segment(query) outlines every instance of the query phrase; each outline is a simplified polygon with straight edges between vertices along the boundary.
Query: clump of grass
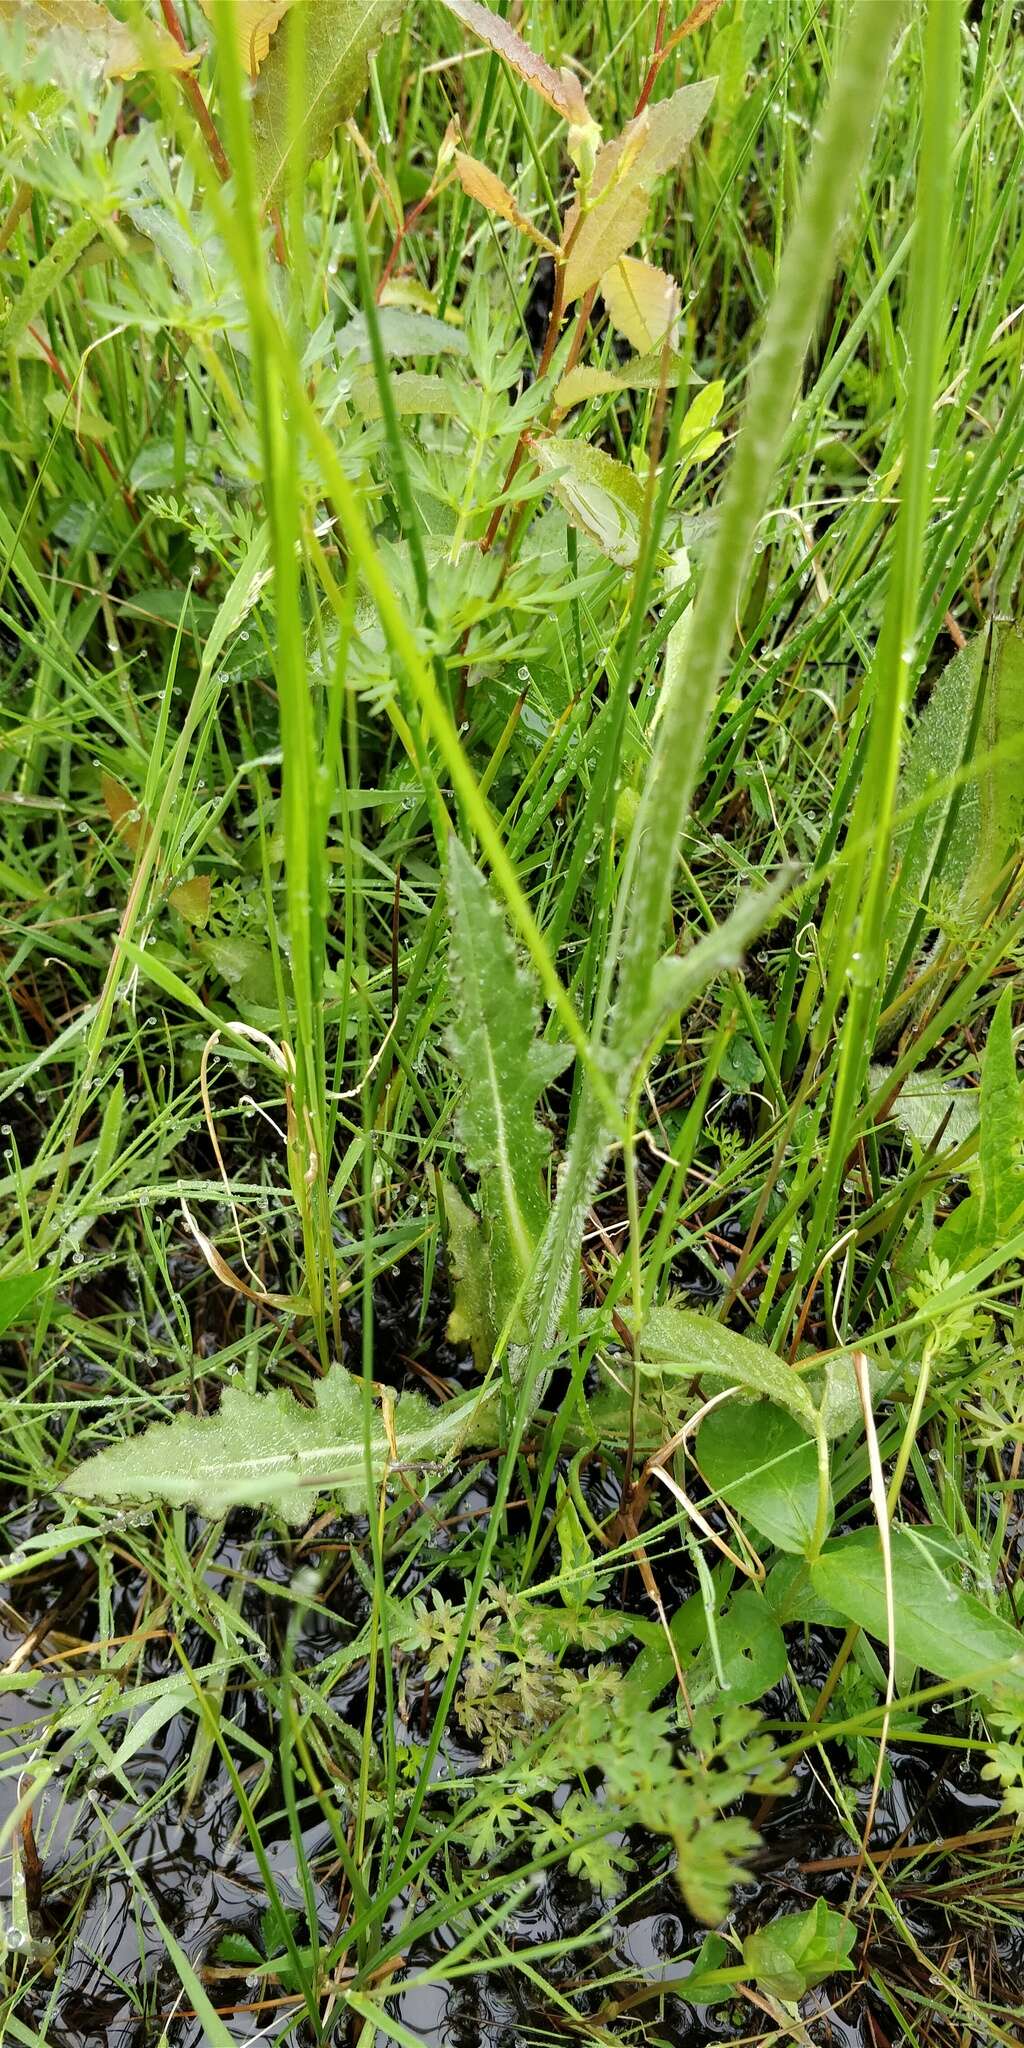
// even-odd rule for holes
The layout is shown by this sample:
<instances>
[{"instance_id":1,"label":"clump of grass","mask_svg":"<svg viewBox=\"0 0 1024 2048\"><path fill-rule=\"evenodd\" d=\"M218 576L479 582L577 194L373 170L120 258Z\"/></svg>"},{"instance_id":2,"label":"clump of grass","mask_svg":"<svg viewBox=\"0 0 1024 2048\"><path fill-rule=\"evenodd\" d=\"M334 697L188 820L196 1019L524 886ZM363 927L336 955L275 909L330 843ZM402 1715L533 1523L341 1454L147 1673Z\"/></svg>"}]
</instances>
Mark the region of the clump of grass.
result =
<instances>
[{"instance_id":1,"label":"clump of grass","mask_svg":"<svg viewBox=\"0 0 1024 2048\"><path fill-rule=\"evenodd\" d=\"M1021 1793L1019 1260L1024 1238L1019 1076L1022 415L1020 45L1014 6L820 7L561 8L523 34L459 0L419 14L316 0L240 17L226 6L50 12L29 0L3 34L0 814L5 974L1 1282L7 1759L2 2023L13 2042L77 2039L100 2011L145 2039L439 2040L441 2000L482 2038L682 2039L688 2023L804 2038L817 2013L926 2042L1012 2040ZM796 1789L820 1835L790 1886ZM657 1968L628 1935L654 1914L670 1932Z\"/></svg>"}]
</instances>

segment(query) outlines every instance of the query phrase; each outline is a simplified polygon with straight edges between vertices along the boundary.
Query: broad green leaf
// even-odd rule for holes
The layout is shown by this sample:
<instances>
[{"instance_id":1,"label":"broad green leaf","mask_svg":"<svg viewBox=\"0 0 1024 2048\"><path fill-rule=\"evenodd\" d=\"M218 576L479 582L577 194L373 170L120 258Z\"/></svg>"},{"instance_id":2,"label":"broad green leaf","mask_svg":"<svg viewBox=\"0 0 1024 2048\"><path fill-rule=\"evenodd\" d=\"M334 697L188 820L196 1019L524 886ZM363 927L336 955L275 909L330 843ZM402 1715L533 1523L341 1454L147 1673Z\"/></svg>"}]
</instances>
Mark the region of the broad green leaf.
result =
<instances>
[{"instance_id":1,"label":"broad green leaf","mask_svg":"<svg viewBox=\"0 0 1024 2048\"><path fill-rule=\"evenodd\" d=\"M274 1006L277 1000L273 958L268 949L256 940L224 933L198 941L194 950L228 983L234 997L241 1003L266 1009Z\"/></svg>"},{"instance_id":2,"label":"broad green leaf","mask_svg":"<svg viewBox=\"0 0 1024 2048\"><path fill-rule=\"evenodd\" d=\"M450 1032L451 1048L462 1090L456 1128L467 1165L481 1177L481 1198L490 1258L493 1326L499 1330L528 1270L547 1218L548 1204L543 1175L550 1140L535 1118L539 1096L566 1064L567 1048L546 1043L537 1036L539 1017L535 988L519 964L498 906L465 850L454 839L450 842L448 887L452 926L449 973L454 1014Z\"/></svg>"},{"instance_id":3,"label":"broad green leaf","mask_svg":"<svg viewBox=\"0 0 1024 2048\"><path fill-rule=\"evenodd\" d=\"M287 175L301 176L312 161L325 154L339 125L354 112L368 84L368 60L401 17L404 0L300 0L305 46L304 117L293 133L289 119L289 71L301 43L295 27L298 8L294 7L286 15L260 71L253 102L253 150L257 188L264 202L275 199Z\"/></svg>"},{"instance_id":4,"label":"broad green leaf","mask_svg":"<svg viewBox=\"0 0 1024 2048\"><path fill-rule=\"evenodd\" d=\"M584 366L571 370L561 378L555 389L555 403L560 410L566 411L592 397L613 394L628 390L647 390L673 387L689 370L687 359L679 354L659 349L651 354L634 357L614 371Z\"/></svg>"},{"instance_id":5,"label":"broad green leaf","mask_svg":"<svg viewBox=\"0 0 1024 2048\"><path fill-rule=\"evenodd\" d=\"M641 259L625 256L601 278L601 294L611 322L640 356L661 349L667 339L671 347L676 346L680 307L680 294L677 282L664 270Z\"/></svg>"},{"instance_id":6,"label":"broad green leaf","mask_svg":"<svg viewBox=\"0 0 1024 2048\"><path fill-rule=\"evenodd\" d=\"M909 738L900 792L901 807L918 804L976 757L995 756L961 788L938 794L934 802L899 828L894 843L899 909L898 941L901 945L924 898L968 910L983 907L1008 856L1024 835L1024 637L1013 627L1001 622L957 652L941 675Z\"/></svg>"},{"instance_id":7,"label":"broad green leaf","mask_svg":"<svg viewBox=\"0 0 1024 2048\"><path fill-rule=\"evenodd\" d=\"M612 560L627 568L637 561L645 492L638 478L626 466L585 441L551 436L533 442L533 453L540 467L551 473L553 488L573 524L587 535Z\"/></svg>"},{"instance_id":8,"label":"broad green leaf","mask_svg":"<svg viewBox=\"0 0 1024 2048\"><path fill-rule=\"evenodd\" d=\"M680 429L678 457L680 473L684 475L696 464L709 459L723 443L724 435L715 424L720 414L725 395L724 380L714 379L701 386L688 408Z\"/></svg>"},{"instance_id":9,"label":"broad green leaf","mask_svg":"<svg viewBox=\"0 0 1024 2048\"><path fill-rule=\"evenodd\" d=\"M768 1574L764 1589L764 1599L780 1625L784 1627L795 1622L804 1622L829 1627L844 1627L844 1616L815 1589L810 1576L810 1565L806 1558L787 1553L779 1557Z\"/></svg>"},{"instance_id":10,"label":"broad green leaf","mask_svg":"<svg viewBox=\"0 0 1024 2048\"><path fill-rule=\"evenodd\" d=\"M577 126L585 124L588 118L581 85L575 74L568 70L556 71L530 47L509 23L476 0L444 0L444 4L460 23L506 61L521 79L540 95L569 122Z\"/></svg>"},{"instance_id":11,"label":"broad green leaf","mask_svg":"<svg viewBox=\"0 0 1024 2048\"><path fill-rule=\"evenodd\" d=\"M990 1694L996 1690L1024 1700L1024 1646L1018 1630L995 1614L960 1583L962 1560L938 1531L894 1529L891 1536L897 1655L939 1678ZM832 1606L883 1644L887 1637L885 1583L878 1530L870 1529L830 1540L809 1570L813 1589Z\"/></svg>"},{"instance_id":12,"label":"broad green leaf","mask_svg":"<svg viewBox=\"0 0 1024 2048\"><path fill-rule=\"evenodd\" d=\"M26 1317L25 1313L39 1294L58 1279L58 1268L48 1267L32 1273L8 1275L0 1278L0 1335Z\"/></svg>"},{"instance_id":13,"label":"broad green leaf","mask_svg":"<svg viewBox=\"0 0 1024 2048\"><path fill-rule=\"evenodd\" d=\"M384 306L378 310L378 322L382 347L386 356L396 358L450 354L465 356L469 353L467 338L458 327L425 313L404 307ZM363 362L371 362L372 350L367 323L364 314L357 314L336 334L336 346L341 357L354 350Z\"/></svg>"},{"instance_id":14,"label":"broad green leaf","mask_svg":"<svg viewBox=\"0 0 1024 2048\"><path fill-rule=\"evenodd\" d=\"M767 1348L693 1309L653 1308L643 1322L638 1365L640 1372L696 1379L726 1380L749 1393L782 1406L814 1432L818 1414L812 1397L801 1376Z\"/></svg>"},{"instance_id":15,"label":"broad green leaf","mask_svg":"<svg viewBox=\"0 0 1024 2048\"><path fill-rule=\"evenodd\" d=\"M598 151L585 214L581 220L578 201L569 210L563 228L564 298L568 305L599 282L642 234L656 180L679 162L699 128L715 94L714 78L685 86L630 121L621 133Z\"/></svg>"},{"instance_id":16,"label":"broad green leaf","mask_svg":"<svg viewBox=\"0 0 1024 2048\"><path fill-rule=\"evenodd\" d=\"M746 1586L733 1596L716 1624L718 1657L730 1707L758 1702L783 1676L787 1661L786 1644L778 1623L757 1587ZM687 1682L693 1707L720 1698L722 1687L715 1661L706 1647L698 1659L695 1670Z\"/></svg>"},{"instance_id":17,"label":"broad green leaf","mask_svg":"<svg viewBox=\"0 0 1024 2048\"><path fill-rule=\"evenodd\" d=\"M696 1444L697 1460L706 1479L718 1495L781 1550L806 1555L812 1547L818 1507L818 1466L816 1442L789 1412L765 1401L749 1403L727 1402L712 1411L700 1427Z\"/></svg>"},{"instance_id":18,"label":"broad green leaf","mask_svg":"<svg viewBox=\"0 0 1024 2048\"><path fill-rule=\"evenodd\" d=\"M0 0L0 24L17 23L30 49L52 47L57 71L74 66L103 73L107 78L129 78L146 71L161 70L180 72L192 69L200 53L183 51L164 25L148 18L138 31L97 0Z\"/></svg>"},{"instance_id":19,"label":"broad green leaf","mask_svg":"<svg viewBox=\"0 0 1024 2048\"><path fill-rule=\"evenodd\" d=\"M256 1395L228 1385L214 1416L180 1415L169 1424L159 1423L90 1457L64 1480L61 1490L78 1499L192 1505L214 1518L239 1505L266 1507L297 1525L310 1517L318 1493L330 1491L348 1512L368 1512L364 1439L364 1388L362 1382L336 1364L316 1386L314 1406L303 1406L285 1389ZM417 1394L394 1396L385 1389L398 1457L393 1456L383 1408L374 1403L369 1430L374 1486L397 1464L413 1484L419 1467L433 1479L480 1430L488 1431L484 1406L475 1397L433 1407Z\"/></svg>"},{"instance_id":20,"label":"broad green leaf","mask_svg":"<svg viewBox=\"0 0 1024 2048\"><path fill-rule=\"evenodd\" d=\"M723 1591L721 1579L716 1578L719 1599L726 1604L716 1618L718 1653L731 1705L746 1705L763 1697L781 1678L786 1668L786 1646L777 1619L756 1587L743 1587L734 1597ZM671 1618L668 1629L684 1672L693 1706L721 1694L721 1682L708 1643L708 1618L700 1592L686 1600ZM628 1675L629 1687L646 1703L651 1703L675 1681L675 1664L662 1627L650 1622L645 1628L646 1642L635 1658Z\"/></svg>"},{"instance_id":21,"label":"broad green leaf","mask_svg":"<svg viewBox=\"0 0 1024 2048\"><path fill-rule=\"evenodd\" d=\"M852 1970L851 1953L858 1935L855 1925L819 1898L813 1907L800 1913L788 1914L755 1929L743 1942L743 1963L760 1989L791 2004L804 1996L806 1992L837 1972Z\"/></svg>"}]
</instances>

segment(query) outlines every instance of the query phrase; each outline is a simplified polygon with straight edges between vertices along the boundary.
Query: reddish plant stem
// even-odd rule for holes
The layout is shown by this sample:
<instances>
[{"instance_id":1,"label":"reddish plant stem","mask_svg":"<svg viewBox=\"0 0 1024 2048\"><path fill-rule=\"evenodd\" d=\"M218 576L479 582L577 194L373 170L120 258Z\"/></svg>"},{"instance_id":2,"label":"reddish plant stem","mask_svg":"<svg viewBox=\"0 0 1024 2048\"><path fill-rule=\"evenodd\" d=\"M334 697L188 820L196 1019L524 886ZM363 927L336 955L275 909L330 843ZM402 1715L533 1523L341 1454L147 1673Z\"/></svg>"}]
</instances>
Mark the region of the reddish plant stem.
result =
<instances>
[{"instance_id":1,"label":"reddish plant stem","mask_svg":"<svg viewBox=\"0 0 1024 2048\"><path fill-rule=\"evenodd\" d=\"M198 81L190 70L180 73L182 88L191 105L198 126L206 143L212 160L223 182L230 178L230 166ZM173 0L161 0L161 11L168 31L182 52L186 52L187 46Z\"/></svg>"},{"instance_id":2,"label":"reddish plant stem","mask_svg":"<svg viewBox=\"0 0 1024 2048\"><path fill-rule=\"evenodd\" d=\"M405 238L418 220L437 196L438 188L431 186L421 199L406 214L393 242L391 250L381 273L376 292L376 299L378 303L393 271Z\"/></svg>"}]
</instances>

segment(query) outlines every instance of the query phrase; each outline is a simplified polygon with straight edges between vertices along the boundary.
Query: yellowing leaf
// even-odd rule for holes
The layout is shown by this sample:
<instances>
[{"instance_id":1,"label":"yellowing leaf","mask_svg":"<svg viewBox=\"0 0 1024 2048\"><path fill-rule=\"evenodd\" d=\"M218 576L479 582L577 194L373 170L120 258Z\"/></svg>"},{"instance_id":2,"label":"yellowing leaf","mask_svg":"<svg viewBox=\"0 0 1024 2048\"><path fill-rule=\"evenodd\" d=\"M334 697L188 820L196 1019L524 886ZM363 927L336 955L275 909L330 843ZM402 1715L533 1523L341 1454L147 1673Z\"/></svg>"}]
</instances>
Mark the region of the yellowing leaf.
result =
<instances>
[{"instance_id":1,"label":"yellowing leaf","mask_svg":"<svg viewBox=\"0 0 1024 2048\"><path fill-rule=\"evenodd\" d=\"M644 496L643 487L634 473L612 457L582 441L550 436L533 444L533 454L540 467L552 472L553 488L573 524L586 533L610 559L628 568L637 560Z\"/></svg>"},{"instance_id":2,"label":"yellowing leaf","mask_svg":"<svg viewBox=\"0 0 1024 2048\"><path fill-rule=\"evenodd\" d=\"M674 387L690 368L685 358L674 352L667 355L660 348L646 356L635 356L616 370L605 370L583 366L568 372L559 382L555 391L555 402L560 410L565 411L591 397L616 393L627 390L644 390Z\"/></svg>"},{"instance_id":3,"label":"yellowing leaf","mask_svg":"<svg viewBox=\"0 0 1024 2048\"><path fill-rule=\"evenodd\" d=\"M30 50L51 45L60 64L82 66L111 78L128 78L148 70L186 71L194 67L199 53L184 51L161 23L149 19L139 31L122 21L96 0L0 0L0 21L22 26Z\"/></svg>"},{"instance_id":4,"label":"yellowing leaf","mask_svg":"<svg viewBox=\"0 0 1024 2048\"><path fill-rule=\"evenodd\" d=\"M457 150L454 157L455 167L464 191L488 210L513 224L549 253L555 253L555 245L534 226L521 212L512 193L489 167L462 151Z\"/></svg>"},{"instance_id":5,"label":"yellowing leaf","mask_svg":"<svg viewBox=\"0 0 1024 2048\"><path fill-rule=\"evenodd\" d=\"M101 791L105 808L115 830L133 854L137 855L148 843L151 828L145 813L127 789L116 777L104 771L101 776ZM209 875L191 878L170 890L168 900L178 913L194 926L203 927L209 919L211 884Z\"/></svg>"},{"instance_id":6,"label":"yellowing leaf","mask_svg":"<svg viewBox=\"0 0 1024 2048\"><path fill-rule=\"evenodd\" d=\"M231 12L232 27L242 68L252 78L256 77L269 52L271 39L284 16L296 0L233 0ZM199 0L203 11L211 22L215 22L216 14L215 0Z\"/></svg>"},{"instance_id":7,"label":"yellowing leaf","mask_svg":"<svg viewBox=\"0 0 1024 2048\"><path fill-rule=\"evenodd\" d=\"M505 60L522 80L541 95L558 113L576 126L587 120L585 103L580 85L574 74L566 70L556 71L528 45L508 23L477 0L444 0L444 4L462 25Z\"/></svg>"},{"instance_id":8,"label":"yellowing leaf","mask_svg":"<svg viewBox=\"0 0 1024 2048\"><path fill-rule=\"evenodd\" d=\"M688 409L682 424L679 441L679 455L681 475L697 463L707 460L722 443L724 436L715 426L724 398L724 381L714 380L702 387Z\"/></svg>"},{"instance_id":9,"label":"yellowing leaf","mask_svg":"<svg viewBox=\"0 0 1024 2048\"><path fill-rule=\"evenodd\" d=\"M680 305L679 289L675 280L660 268L640 259L625 256L601 278L601 291L608 314L613 324L641 356L660 345L668 338L672 347L676 345Z\"/></svg>"},{"instance_id":10,"label":"yellowing leaf","mask_svg":"<svg viewBox=\"0 0 1024 2048\"><path fill-rule=\"evenodd\" d=\"M563 229L565 303L570 303L596 284L619 260L643 231L656 179L677 164L699 128L714 95L716 81L711 79L680 88L672 97L645 110L598 151L585 214L581 217L578 201L569 209Z\"/></svg>"}]
</instances>

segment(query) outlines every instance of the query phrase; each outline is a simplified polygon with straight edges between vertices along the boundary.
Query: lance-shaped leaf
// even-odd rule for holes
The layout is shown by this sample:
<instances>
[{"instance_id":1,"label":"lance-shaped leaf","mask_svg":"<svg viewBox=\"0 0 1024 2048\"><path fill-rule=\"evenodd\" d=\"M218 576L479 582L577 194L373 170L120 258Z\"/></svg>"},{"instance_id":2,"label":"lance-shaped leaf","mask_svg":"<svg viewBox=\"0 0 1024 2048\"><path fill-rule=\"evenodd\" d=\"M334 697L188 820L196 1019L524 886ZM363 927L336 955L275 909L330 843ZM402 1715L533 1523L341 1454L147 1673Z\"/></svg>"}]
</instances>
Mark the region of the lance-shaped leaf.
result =
<instances>
[{"instance_id":1,"label":"lance-shaped leaf","mask_svg":"<svg viewBox=\"0 0 1024 2048\"><path fill-rule=\"evenodd\" d=\"M456 150L454 156L455 167L464 190L493 214L508 221L515 226L549 254L557 254L555 245L522 213L511 191L489 167L461 150Z\"/></svg>"},{"instance_id":2,"label":"lance-shaped leaf","mask_svg":"<svg viewBox=\"0 0 1024 2048\"><path fill-rule=\"evenodd\" d=\"M533 454L540 468L551 472L553 488L573 524L591 538L610 559L627 568L637 560L645 491L639 479L625 465L584 441L550 436L533 442Z\"/></svg>"},{"instance_id":3,"label":"lance-shaped leaf","mask_svg":"<svg viewBox=\"0 0 1024 2048\"><path fill-rule=\"evenodd\" d=\"M303 0L286 14L261 69L253 103L253 146L257 187L264 201L275 198L287 173L302 175L309 163L327 152L337 127L354 112L368 84L368 61L386 34L396 26L403 10L403 0ZM293 126L290 117L289 73L305 43L302 121Z\"/></svg>"},{"instance_id":4,"label":"lance-shaped leaf","mask_svg":"<svg viewBox=\"0 0 1024 2048\"><path fill-rule=\"evenodd\" d=\"M680 309L679 285L666 271L641 259L624 256L601 278L601 294L611 322L641 356L661 346L667 338L673 348L676 342Z\"/></svg>"},{"instance_id":5,"label":"lance-shaped leaf","mask_svg":"<svg viewBox=\"0 0 1024 2048\"><path fill-rule=\"evenodd\" d=\"M946 1261L951 1270L968 1267L973 1260L1000 1245L1019 1227L1024 1210L1024 1107L1014 1048L1012 1018L1014 990L1008 984L993 1013L982 1064L979 1104L978 1164L970 1194L954 1210L934 1236L933 1255Z\"/></svg>"},{"instance_id":6,"label":"lance-shaped leaf","mask_svg":"<svg viewBox=\"0 0 1024 2048\"><path fill-rule=\"evenodd\" d=\"M691 366L683 355L659 349L645 356L635 356L615 370L586 366L574 368L561 378L555 389L555 403L560 411L566 411L592 397L619 393L628 390L648 390L675 387L682 377L689 375Z\"/></svg>"},{"instance_id":7,"label":"lance-shaped leaf","mask_svg":"<svg viewBox=\"0 0 1024 2048\"><path fill-rule=\"evenodd\" d=\"M257 76L269 52L271 40L288 10L296 0L233 0L230 18L242 68L252 79ZM212 23L216 18L216 0L199 0L203 12Z\"/></svg>"},{"instance_id":8,"label":"lance-shaped leaf","mask_svg":"<svg viewBox=\"0 0 1024 2048\"><path fill-rule=\"evenodd\" d=\"M169 1424L159 1423L90 1457L64 1481L61 1490L78 1499L195 1506L213 1518L240 1504L269 1508L295 1525L308 1519L319 1492L330 1491L348 1512L366 1512L374 1502L368 1497L364 1439L364 1386L337 1363L316 1386L314 1406L303 1406L285 1389L255 1395L228 1385L215 1415L180 1415ZM382 1402L374 1404L369 1428L374 1487L392 1467L402 1467L403 1481L415 1484L417 1470L434 1478L469 1440L480 1442L489 1433L485 1404L473 1397L434 1407L416 1393L395 1395L384 1389Z\"/></svg>"},{"instance_id":9,"label":"lance-shaped leaf","mask_svg":"<svg viewBox=\"0 0 1024 2048\"><path fill-rule=\"evenodd\" d=\"M558 113L575 126L584 126L588 118L582 88L574 73L568 70L557 71L532 49L509 23L476 0L444 0L444 4L460 23L488 47L504 59L522 80L545 99Z\"/></svg>"},{"instance_id":10,"label":"lance-shaped leaf","mask_svg":"<svg viewBox=\"0 0 1024 2048\"><path fill-rule=\"evenodd\" d=\"M500 1328L526 1274L549 1212L542 1176L549 1147L548 1135L537 1122L536 1109L542 1092L566 1065L568 1049L543 1042L537 1035L539 1016L534 986L519 964L499 909L465 850L454 839L450 844L448 887L452 924L449 970L454 1015L450 1031L451 1049L463 1089L456 1124L466 1164L481 1177L481 1199L490 1252L494 1327Z\"/></svg>"},{"instance_id":11,"label":"lance-shaped leaf","mask_svg":"<svg viewBox=\"0 0 1024 2048\"><path fill-rule=\"evenodd\" d=\"M78 67L111 78L130 78L141 72L154 70L187 71L197 62L199 53L184 51L161 23L147 19L138 30L120 19L98 0L0 0L0 25L17 22L31 50L47 46L53 49L58 68Z\"/></svg>"},{"instance_id":12,"label":"lance-shaped leaf","mask_svg":"<svg viewBox=\"0 0 1024 2048\"><path fill-rule=\"evenodd\" d=\"M578 201L568 210L563 231L565 302L570 303L599 282L643 232L656 179L679 162L702 122L713 97L716 81L709 79L683 87L670 98L645 110L597 152L586 212L581 219Z\"/></svg>"}]
</instances>

